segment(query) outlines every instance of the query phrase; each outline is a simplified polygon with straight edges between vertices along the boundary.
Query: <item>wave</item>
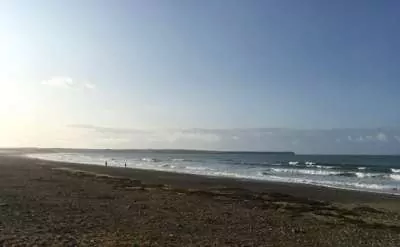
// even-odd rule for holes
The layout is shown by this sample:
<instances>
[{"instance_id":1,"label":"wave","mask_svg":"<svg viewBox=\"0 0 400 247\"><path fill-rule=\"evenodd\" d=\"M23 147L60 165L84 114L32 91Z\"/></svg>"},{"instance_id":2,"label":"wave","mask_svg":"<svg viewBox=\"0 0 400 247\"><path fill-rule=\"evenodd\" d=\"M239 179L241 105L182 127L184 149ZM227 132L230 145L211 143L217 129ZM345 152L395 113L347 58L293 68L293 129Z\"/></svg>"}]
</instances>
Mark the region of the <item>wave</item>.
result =
<instances>
[{"instance_id":1,"label":"wave","mask_svg":"<svg viewBox=\"0 0 400 247\"><path fill-rule=\"evenodd\" d=\"M356 173L350 172L343 172L338 174L337 175L337 176L346 177L358 177Z\"/></svg>"},{"instance_id":2,"label":"wave","mask_svg":"<svg viewBox=\"0 0 400 247\"><path fill-rule=\"evenodd\" d=\"M194 170L201 171L212 170L212 169L205 167L200 167L190 166L186 166L185 169Z\"/></svg>"},{"instance_id":3,"label":"wave","mask_svg":"<svg viewBox=\"0 0 400 247\"><path fill-rule=\"evenodd\" d=\"M374 173L355 172L354 172L345 172L338 174L338 176L349 177L366 178L376 178L380 177L384 178L385 176L384 174Z\"/></svg>"},{"instance_id":4,"label":"wave","mask_svg":"<svg viewBox=\"0 0 400 247\"><path fill-rule=\"evenodd\" d=\"M274 168L270 169L274 172L279 173L290 173L295 174L314 175L320 175L325 176L334 175L338 175L342 172L330 171L321 170L309 169L293 169L277 168Z\"/></svg>"},{"instance_id":5,"label":"wave","mask_svg":"<svg viewBox=\"0 0 400 247\"><path fill-rule=\"evenodd\" d=\"M283 173L296 174L309 175L330 176L352 177L363 178L376 178L380 177L384 178L386 174L375 173L353 172L334 171L330 170L312 169L302 169L280 168L271 168L270 172L271 171L275 173ZM396 176L398 176L400 181L400 174Z\"/></svg>"},{"instance_id":6,"label":"wave","mask_svg":"<svg viewBox=\"0 0 400 247\"><path fill-rule=\"evenodd\" d=\"M169 164L164 164L162 165L161 166L161 167L166 168L171 168L172 169L176 168L176 166Z\"/></svg>"},{"instance_id":7,"label":"wave","mask_svg":"<svg viewBox=\"0 0 400 247\"><path fill-rule=\"evenodd\" d=\"M300 161L289 161L288 164L289 166L304 167L310 168L327 169L332 169L335 167L333 166L323 165L319 165L315 162L309 161L304 162L304 164L299 162Z\"/></svg>"},{"instance_id":8,"label":"wave","mask_svg":"<svg viewBox=\"0 0 400 247\"><path fill-rule=\"evenodd\" d=\"M309 184L328 187L344 189L357 190L369 191L389 193L393 193L398 194L398 193L394 191L399 191L400 189L399 187L394 187L390 185L386 185L373 183L351 182L327 181L329 180L319 181L304 178L294 178L282 177L273 175L268 177L272 180L284 182Z\"/></svg>"},{"instance_id":9,"label":"wave","mask_svg":"<svg viewBox=\"0 0 400 247\"><path fill-rule=\"evenodd\" d=\"M367 173L361 172L357 172L355 173L358 178L363 178L368 177L373 178L382 177L382 178L386 176L384 174L374 173Z\"/></svg>"},{"instance_id":10,"label":"wave","mask_svg":"<svg viewBox=\"0 0 400 247\"><path fill-rule=\"evenodd\" d=\"M178 162L183 161L187 161L185 159L175 158L176 159L171 159L171 161Z\"/></svg>"},{"instance_id":11,"label":"wave","mask_svg":"<svg viewBox=\"0 0 400 247\"><path fill-rule=\"evenodd\" d=\"M161 161L155 158L143 158L140 160L147 162L158 162Z\"/></svg>"},{"instance_id":12,"label":"wave","mask_svg":"<svg viewBox=\"0 0 400 247\"><path fill-rule=\"evenodd\" d=\"M176 158L172 158L174 159L170 159L170 161L175 162L193 162L195 161L190 159Z\"/></svg>"},{"instance_id":13,"label":"wave","mask_svg":"<svg viewBox=\"0 0 400 247\"><path fill-rule=\"evenodd\" d=\"M317 165L316 166L314 162L314 165L310 164L307 165L306 163L306 167L311 168L326 169L332 169L335 167L331 166Z\"/></svg>"},{"instance_id":14,"label":"wave","mask_svg":"<svg viewBox=\"0 0 400 247\"><path fill-rule=\"evenodd\" d=\"M391 171L394 173L400 173L400 169L391 168Z\"/></svg>"},{"instance_id":15,"label":"wave","mask_svg":"<svg viewBox=\"0 0 400 247\"><path fill-rule=\"evenodd\" d=\"M390 177L391 179L400 181L400 174L390 174Z\"/></svg>"},{"instance_id":16,"label":"wave","mask_svg":"<svg viewBox=\"0 0 400 247\"><path fill-rule=\"evenodd\" d=\"M345 185L348 185L353 186L357 188L370 189L381 191L383 190L384 192L385 190L388 191L388 190L397 191L398 189L398 188L386 185L375 184L359 183L348 183Z\"/></svg>"},{"instance_id":17,"label":"wave","mask_svg":"<svg viewBox=\"0 0 400 247\"><path fill-rule=\"evenodd\" d=\"M38 158L77 163L104 165L104 161L108 160L110 166L123 167L126 160L129 168L133 168L149 170L154 170L201 175L205 176L228 177L246 179L274 181L309 184L322 186L339 188L400 194L400 169L381 166L369 166L363 167L362 164L354 165L341 165L335 162L329 163L319 163L308 161L292 161L288 162L276 161L272 161L268 164L260 163L246 163L243 165L237 166L231 163L221 162L220 158L216 160L210 159L198 159L198 157L193 157L193 163L189 162L178 155L174 157L169 155L152 157L140 156L121 156L113 157L107 154L91 154L58 153L54 154L35 154L29 156ZM254 166L248 167L249 164L254 164ZM191 159L191 157L184 157Z\"/></svg>"}]
</instances>

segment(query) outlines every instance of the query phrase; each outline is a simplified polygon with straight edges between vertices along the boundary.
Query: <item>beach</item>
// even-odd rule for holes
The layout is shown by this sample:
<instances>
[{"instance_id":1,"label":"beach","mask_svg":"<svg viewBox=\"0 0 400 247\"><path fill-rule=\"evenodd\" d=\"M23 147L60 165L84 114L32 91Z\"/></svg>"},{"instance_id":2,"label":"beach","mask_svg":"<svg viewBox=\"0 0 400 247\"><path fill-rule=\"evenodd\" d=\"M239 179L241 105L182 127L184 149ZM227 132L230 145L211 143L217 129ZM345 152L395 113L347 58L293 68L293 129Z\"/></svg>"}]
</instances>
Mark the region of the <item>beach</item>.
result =
<instances>
[{"instance_id":1,"label":"beach","mask_svg":"<svg viewBox=\"0 0 400 247\"><path fill-rule=\"evenodd\" d=\"M400 197L395 195L364 192L297 184L253 181L243 179L219 178L167 172L76 164L47 161L23 157L2 155L0 159L0 208L1 226L0 243L4 246L106 246L400 246Z\"/></svg>"}]
</instances>

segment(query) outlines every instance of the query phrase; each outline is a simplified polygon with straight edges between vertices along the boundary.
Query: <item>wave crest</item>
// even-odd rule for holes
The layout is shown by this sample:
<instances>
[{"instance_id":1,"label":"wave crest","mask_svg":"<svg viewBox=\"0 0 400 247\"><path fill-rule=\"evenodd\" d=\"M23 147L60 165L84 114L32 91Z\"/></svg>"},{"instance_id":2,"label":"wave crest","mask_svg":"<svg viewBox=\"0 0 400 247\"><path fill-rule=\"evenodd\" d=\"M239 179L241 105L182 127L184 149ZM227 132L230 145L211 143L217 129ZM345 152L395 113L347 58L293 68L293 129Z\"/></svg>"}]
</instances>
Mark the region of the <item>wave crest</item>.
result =
<instances>
[{"instance_id":1,"label":"wave crest","mask_svg":"<svg viewBox=\"0 0 400 247\"><path fill-rule=\"evenodd\" d=\"M400 174L390 174L390 177L391 179L400 181Z\"/></svg>"},{"instance_id":2,"label":"wave crest","mask_svg":"<svg viewBox=\"0 0 400 247\"><path fill-rule=\"evenodd\" d=\"M150 158L144 157L146 158L142 158L141 160L147 162L158 162L161 161L155 158Z\"/></svg>"},{"instance_id":3,"label":"wave crest","mask_svg":"<svg viewBox=\"0 0 400 247\"><path fill-rule=\"evenodd\" d=\"M342 172L330 171L323 170L307 169L293 169L277 168L274 168L270 169L274 172L279 173L290 173L295 174L314 175L323 175L321 176L337 175L341 173Z\"/></svg>"},{"instance_id":4,"label":"wave crest","mask_svg":"<svg viewBox=\"0 0 400 247\"><path fill-rule=\"evenodd\" d=\"M391 168L391 171L394 173L400 173L400 169Z\"/></svg>"}]
</instances>

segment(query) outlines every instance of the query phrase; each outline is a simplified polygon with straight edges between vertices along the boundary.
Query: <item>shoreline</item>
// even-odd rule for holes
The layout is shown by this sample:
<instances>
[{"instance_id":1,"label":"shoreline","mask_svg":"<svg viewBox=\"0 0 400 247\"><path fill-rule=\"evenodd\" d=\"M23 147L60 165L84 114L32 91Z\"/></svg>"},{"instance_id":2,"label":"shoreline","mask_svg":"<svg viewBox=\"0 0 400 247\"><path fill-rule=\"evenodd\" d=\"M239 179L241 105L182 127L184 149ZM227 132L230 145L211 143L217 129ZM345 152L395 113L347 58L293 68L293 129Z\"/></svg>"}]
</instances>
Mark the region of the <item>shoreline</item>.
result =
<instances>
[{"instance_id":1,"label":"shoreline","mask_svg":"<svg viewBox=\"0 0 400 247\"><path fill-rule=\"evenodd\" d=\"M42 246L283 246L288 247L307 246L314 247L361 246L396 247L400 245L400 199L394 196L342 190L308 185L288 184L269 182L259 182L226 178L215 178L193 175L154 171L57 162L22 157L0 156L0 245L7 246L15 245Z\"/></svg>"},{"instance_id":2,"label":"shoreline","mask_svg":"<svg viewBox=\"0 0 400 247\"><path fill-rule=\"evenodd\" d=\"M197 174L171 171L140 168L125 167L113 166L110 165L106 168L114 168L119 169L119 168L136 170L140 171L161 173L172 174L179 176L189 176L200 177L210 179L219 179L227 181L228 180L259 184L278 184L284 186L299 186L309 188L317 190L322 190L326 189L331 190L335 190L347 192L364 193L371 194L377 196L385 195L387 196L400 198L400 192L396 193L393 192L383 191L359 190L354 188L348 188L337 186L307 183L303 183L284 181L263 180L259 179L246 178L210 175ZM64 161L60 161L50 160L27 156L30 154L20 154L14 156L23 158L40 160L46 162L61 164L69 164L77 166L90 166L105 167L98 164L79 163Z\"/></svg>"},{"instance_id":3,"label":"shoreline","mask_svg":"<svg viewBox=\"0 0 400 247\"><path fill-rule=\"evenodd\" d=\"M321 185L280 181L259 180L253 179L216 176L185 173L136 168L111 166L106 167L101 165L69 162L56 161L30 157L23 155L15 155L14 157L23 159L40 161L42 164L71 167L91 172L100 172L135 179L144 179L151 183L158 182L150 178L154 177L163 178L159 182L172 185L178 186L202 188L202 184L209 186L225 186L245 188L251 191L260 192L273 192L277 191L283 193L293 196L305 197L313 200L328 201L332 203L355 204L370 204L374 206L383 205L385 209L400 211L400 194L385 192L366 191L360 190ZM393 202L398 206L388 207L387 202Z\"/></svg>"}]
</instances>

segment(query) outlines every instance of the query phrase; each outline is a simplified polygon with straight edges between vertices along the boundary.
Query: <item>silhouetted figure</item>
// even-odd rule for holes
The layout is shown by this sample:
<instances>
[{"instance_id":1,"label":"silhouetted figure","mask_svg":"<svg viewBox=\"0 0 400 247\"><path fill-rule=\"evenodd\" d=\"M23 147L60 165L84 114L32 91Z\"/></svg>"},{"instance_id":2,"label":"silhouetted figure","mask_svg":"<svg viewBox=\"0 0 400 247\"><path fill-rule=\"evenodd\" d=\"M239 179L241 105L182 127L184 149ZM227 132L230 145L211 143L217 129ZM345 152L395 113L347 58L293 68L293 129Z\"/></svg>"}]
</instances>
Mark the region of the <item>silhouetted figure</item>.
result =
<instances>
[{"instance_id":1,"label":"silhouetted figure","mask_svg":"<svg viewBox=\"0 0 400 247\"><path fill-rule=\"evenodd\" d=\"M108 164L107 161L105 161L105 165L107 168Z\"/></svg>"},{"instance_id":2,"label":"silhouetted figure","mask_svg":"<svg viewBox=\"0 0 400 247\"><path fill-rule=\"evenodd\" d=\"M125 169L127 167L127 163L125 161Z\"/></svg>"}]
</instances>

